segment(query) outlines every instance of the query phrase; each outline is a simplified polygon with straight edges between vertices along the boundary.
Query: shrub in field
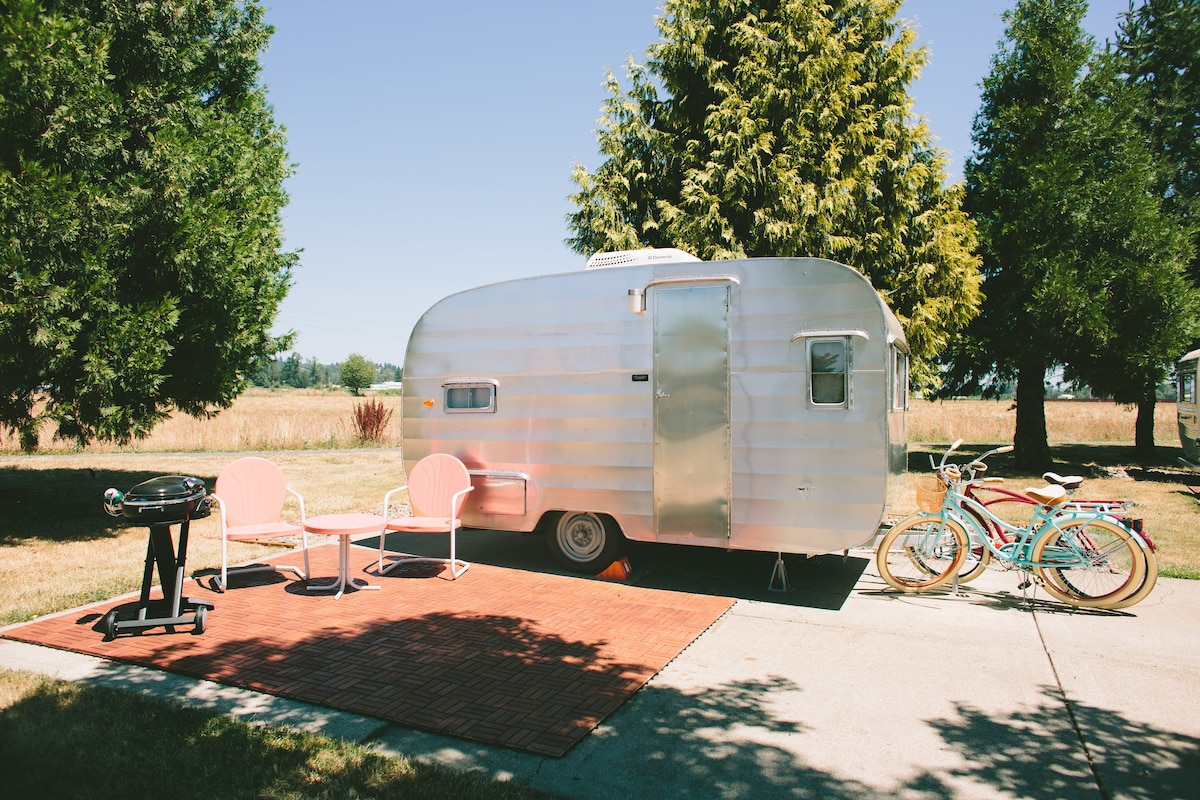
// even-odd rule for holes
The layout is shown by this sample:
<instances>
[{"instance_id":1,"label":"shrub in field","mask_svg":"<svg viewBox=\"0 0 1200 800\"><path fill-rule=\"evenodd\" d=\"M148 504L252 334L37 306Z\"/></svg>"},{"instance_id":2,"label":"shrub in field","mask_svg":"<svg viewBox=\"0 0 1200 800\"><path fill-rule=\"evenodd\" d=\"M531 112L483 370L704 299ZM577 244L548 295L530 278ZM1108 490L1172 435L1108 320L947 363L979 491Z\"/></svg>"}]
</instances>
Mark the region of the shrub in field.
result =
<instances>
[{"instance_id":1,"label":"shrub in field","mask_svg":"<svg viewBox=\"0 0 1200 800\"><path fill-rule=\"evenodd\" d=\"M393 413L393 409L386 408L381 401L373 398L355 405L353 415L353 425L356 436L362 442L376 442L382 438Z\"/></svg>"}]
</instances>

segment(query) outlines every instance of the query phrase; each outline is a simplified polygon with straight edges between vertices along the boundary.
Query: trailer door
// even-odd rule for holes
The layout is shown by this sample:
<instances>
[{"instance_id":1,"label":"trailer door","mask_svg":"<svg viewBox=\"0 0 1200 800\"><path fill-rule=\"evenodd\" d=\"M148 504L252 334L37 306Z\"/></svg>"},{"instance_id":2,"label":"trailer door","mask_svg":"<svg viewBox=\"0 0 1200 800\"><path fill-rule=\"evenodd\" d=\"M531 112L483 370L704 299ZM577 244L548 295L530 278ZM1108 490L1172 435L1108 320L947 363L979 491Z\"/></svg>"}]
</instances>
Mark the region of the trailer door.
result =
<instances>
[{"instance_id":1,"label":"trailer door","mask_svg":"<svg viewBox=\"0 0 1200 800\"><path fill-rule=\"evenodd\" d=\"M654 432L653 465L655 534L659 541L719 545L727 544L730 534L731 470L729 285L676 286L654 289Z\"/></svg>"}]
</instances>

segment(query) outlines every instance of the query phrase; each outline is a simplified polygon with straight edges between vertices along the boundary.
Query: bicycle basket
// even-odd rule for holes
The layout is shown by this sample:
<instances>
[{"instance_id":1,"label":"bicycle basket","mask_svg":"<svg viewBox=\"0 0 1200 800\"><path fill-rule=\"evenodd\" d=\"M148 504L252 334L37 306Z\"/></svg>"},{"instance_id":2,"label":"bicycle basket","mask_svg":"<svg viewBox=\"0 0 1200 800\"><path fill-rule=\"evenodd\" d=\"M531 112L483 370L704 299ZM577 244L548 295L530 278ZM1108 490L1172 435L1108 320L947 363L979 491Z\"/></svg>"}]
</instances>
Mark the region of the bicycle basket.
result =
<instances>
[{"instance_id":1,"label":"bicycle basket","mask_svg":"<svg viewBox=\"0 0 1200 800\"><path fill-rule=\"evenodd\" d=\"M921 475L916 478L915 490L917 506L919 510L927 512L936 512L941 509L947 489L946 485L937 475Z\"/></svg>"}]
</instances>

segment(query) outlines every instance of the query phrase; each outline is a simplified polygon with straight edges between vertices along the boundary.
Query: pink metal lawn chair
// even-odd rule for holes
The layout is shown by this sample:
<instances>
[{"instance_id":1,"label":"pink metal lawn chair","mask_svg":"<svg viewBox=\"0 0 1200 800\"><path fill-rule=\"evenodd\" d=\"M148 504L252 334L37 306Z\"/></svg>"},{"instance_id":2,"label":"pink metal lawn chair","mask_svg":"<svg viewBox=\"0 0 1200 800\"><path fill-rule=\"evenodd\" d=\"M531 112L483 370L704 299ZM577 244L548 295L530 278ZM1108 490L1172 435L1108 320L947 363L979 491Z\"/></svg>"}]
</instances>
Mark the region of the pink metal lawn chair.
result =
<instances>
[{"instance_id":1,"label":"pink metal lawn chair","mask_svg":"<svg viewBox=\"0 0 1200 800\"><path fill-rule=\"evenodd\" d=\"M293 572L304 581L309 573L308 538L304 528L305 510L302 496L288 487L285 477L274 463L259 457L244 457L230 464L218 477L211 498L218 505L221 542L221 572L213 581L216 591L224 592L228 585L228 575L232 573L276 570ZM297 535L302 537L304 556L304 571L289 565L253 564L229 567L227 561L228 541L276 540ZM289 495L299 503L300 523L293 523L282 520L282 513Z\"/></svg>"},{"instance_id":2,"label":"pink metal lawn chair","mask_svg":"<svg viewBox=\"0 0 1200 800\"><path fill-rule=\"evenodd\" d=\"M420 460L410 471L408 484L391 490L385 495L382 515L385 519L385 536L380 537L379 571L382 575L400 564L419 562L432 562L449 564L452 581L468 570L470 564L456 558L456 531L463 526L460 516L467 495L473 488L468 470L460 460L449 454L432 454ZM450 551L448 559L416 556L403 554L384 565L386 532L450 534ZM413 516L398 517L390 515L390 501L393 495L407 488Z\"/></svg>"}]
</instances>

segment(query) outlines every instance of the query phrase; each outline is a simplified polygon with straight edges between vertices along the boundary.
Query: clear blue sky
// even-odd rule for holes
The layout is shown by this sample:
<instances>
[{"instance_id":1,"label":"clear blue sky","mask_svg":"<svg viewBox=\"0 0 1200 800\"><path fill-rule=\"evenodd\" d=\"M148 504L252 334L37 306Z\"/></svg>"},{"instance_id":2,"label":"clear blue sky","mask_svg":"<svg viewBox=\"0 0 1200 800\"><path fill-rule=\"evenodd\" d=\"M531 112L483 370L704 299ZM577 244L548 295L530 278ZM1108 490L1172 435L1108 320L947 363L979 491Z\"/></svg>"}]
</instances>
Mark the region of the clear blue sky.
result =
<instances>
[{"instance_id":1,"label":"clear blue sky","mask_svg":"<svg viewBox=\"0 0 1200 800\"><path fill-rule=\"evenodd\" d=\"M292 200L283 214L287 249L303 249L291 290L278 315L275 332L298 331L293 349L306 359L335 364L355 351L376 362L402 363L409 334L424 310L446 295L496 281L582 268L585 259L565 247L572 165L599 166L595 135L606 68L621 77L627 56L643 62L647 46L659 38L654 23L661 0L524 0L518 3L471 0L443 4L405 0L267 0L267 20L277 29L263 58L263 79L298 171L286 184ZM928 65L910 92L940 146L949 151L951 180L961 179L982 80L1004 31L998 15L1016 0L906 0L900 16L911 20L930 53ZM1092 0L1085 26L1099 41L1112 37L1129 0Z\"/></svg>"}]
</instances>

